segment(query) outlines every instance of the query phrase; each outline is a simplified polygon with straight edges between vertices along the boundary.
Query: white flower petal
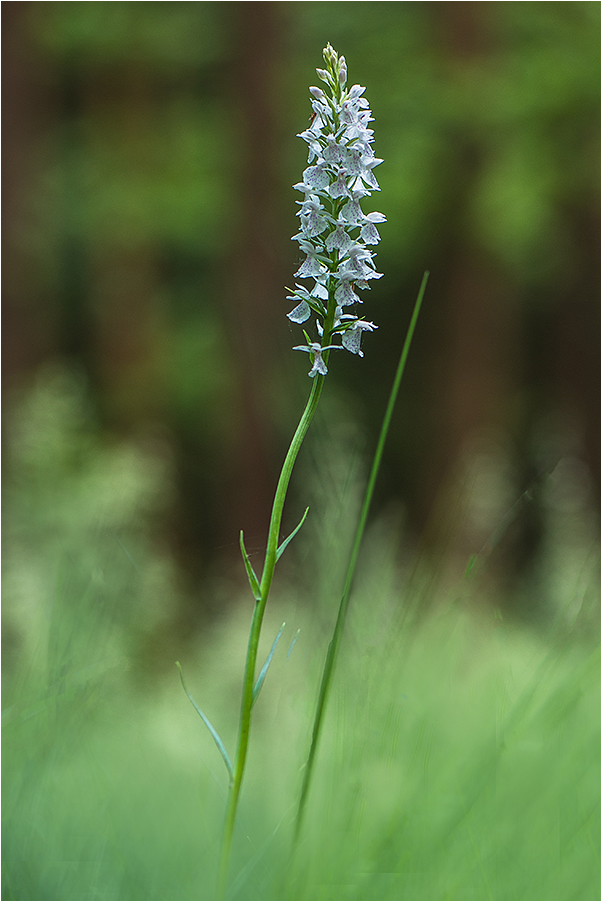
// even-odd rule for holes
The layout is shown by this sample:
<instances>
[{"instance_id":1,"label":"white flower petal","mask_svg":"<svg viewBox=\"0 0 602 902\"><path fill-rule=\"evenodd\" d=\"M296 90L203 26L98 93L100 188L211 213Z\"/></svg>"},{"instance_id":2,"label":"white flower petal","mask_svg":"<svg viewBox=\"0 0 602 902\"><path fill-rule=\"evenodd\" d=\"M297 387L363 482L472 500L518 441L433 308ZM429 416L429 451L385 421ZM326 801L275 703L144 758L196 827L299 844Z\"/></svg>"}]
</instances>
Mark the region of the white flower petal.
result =
<instances>
[{"instance_id":1,"label":"white flower petal","mask_svg":"<svg viewBox=\"0 0 602 902\"><path fill-rule=\"evenodd\" d=\"M287 314L288 318L293 322L300 324L306 321L311 317L311 309L305 300L301 302L294 310Z\"/></svg>"}]
</instances>

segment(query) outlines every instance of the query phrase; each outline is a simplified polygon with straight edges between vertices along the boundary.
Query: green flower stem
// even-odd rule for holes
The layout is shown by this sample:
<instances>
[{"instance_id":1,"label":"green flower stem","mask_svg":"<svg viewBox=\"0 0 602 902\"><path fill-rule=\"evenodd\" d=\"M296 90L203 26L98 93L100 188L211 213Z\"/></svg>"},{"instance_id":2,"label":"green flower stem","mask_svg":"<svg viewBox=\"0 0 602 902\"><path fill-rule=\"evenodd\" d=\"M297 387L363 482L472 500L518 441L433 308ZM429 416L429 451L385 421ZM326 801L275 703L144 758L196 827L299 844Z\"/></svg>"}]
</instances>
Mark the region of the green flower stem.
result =
<instances>
[{"instance_id":1,"label":"green flower stem","mask_svg":"<svg viewBox=\"0 0 602 902\"><path fill-rule=\"evenodd\" d=\"M334 631L328 650L321 681L308 758L305 768L299 804L294 828L293 853L297 846L301 831L303 820L324 713L346 617L355 569L385 444L402 377L404 372L429 273L425 272L419 290L398 365L381 429L366 490L347 571L344 587Z\"/></svg>"},{"instance_id":2,"label":"green flower stem","mask_svg":"<svg viewBox=\"0 0 602 902\"><path fill-rule=\"evenodd\" d=\"M285 499L293 468L304 438L312 421L323 388L324 376L316 375L307 404L294 435L282 468L275 495L270 522L265 560L260 585L260 598L256 601L250 631L244 676L237 751L232 777L230 781L220 859L218 883L219 898L224 900L235 820L246 760L251 724L258 647L262 623L276 564L279 534Z\"/></svg>"}]
</instances>

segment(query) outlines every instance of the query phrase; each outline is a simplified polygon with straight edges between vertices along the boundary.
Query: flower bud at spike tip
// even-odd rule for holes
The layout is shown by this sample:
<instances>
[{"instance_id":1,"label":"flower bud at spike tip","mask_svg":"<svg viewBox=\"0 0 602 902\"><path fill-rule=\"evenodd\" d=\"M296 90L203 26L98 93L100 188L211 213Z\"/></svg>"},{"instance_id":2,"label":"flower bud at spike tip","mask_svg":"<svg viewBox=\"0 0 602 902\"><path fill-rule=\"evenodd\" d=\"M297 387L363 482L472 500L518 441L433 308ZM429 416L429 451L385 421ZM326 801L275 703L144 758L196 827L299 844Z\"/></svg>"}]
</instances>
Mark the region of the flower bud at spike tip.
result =
<instances>
[{"instance_id":1,"label":"flower bud at spike tip","mask_svg":"<svg viewBox=\"0 0 602 902\"><path fill-rule=\"evenodd\" d=\"M323 57L327 65L328 65L333 69L337 62L337 56L336 52L332 47L329 42L323 51Z\"/></svg>"},{"instance_id":2,"label":"flower bud at spike tip","mask_svg":"<svg viewBox=\"0 0 602 902\"><path fill-rule=\"evenodd\" d=\"M313 115L310 126L299 135L309 146L308 165L295 189L303 193L304 199L299 204L300 231L293 237L305 255L295 275L301 280L312 279L311 286L297 285L297 290L288 299L297 303L288 316L291 323L304 324L316 313L315 325L320 342L313 342L306 332L307 344L294 348L310 353L312 360L311 377L325 376L328 371L323 353L340 348L363 357L360 343L363 332L373 332L378 327L347 311L362 300L356 292L367 289L369 281L381 277L374 264L375 251L369 249L381 241L377 225L386 221L386 216L377 212L364 213L360 203L379 187L373 170L382 162L372 150L373 130L367 126L373 121L368 102L364 96L365 88L355 84L347 90L347 61L328 44L322 53L327 69L315 69L327 90L310 86ZM333 339L340 339L341 344L332 344Z\"/></svg>"}]
</instances>

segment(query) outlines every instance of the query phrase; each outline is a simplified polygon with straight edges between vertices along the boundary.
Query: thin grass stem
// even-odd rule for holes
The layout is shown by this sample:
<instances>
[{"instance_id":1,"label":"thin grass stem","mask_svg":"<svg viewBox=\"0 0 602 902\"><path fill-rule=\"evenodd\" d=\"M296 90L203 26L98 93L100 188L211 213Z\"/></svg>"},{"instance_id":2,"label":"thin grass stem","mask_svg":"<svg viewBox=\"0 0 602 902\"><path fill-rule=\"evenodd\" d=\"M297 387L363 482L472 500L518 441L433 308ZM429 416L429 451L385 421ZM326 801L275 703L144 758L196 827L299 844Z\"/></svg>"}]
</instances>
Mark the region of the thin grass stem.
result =
<instances>
[{"instance_id":1,"label":"thin grass stem","mask_svg":"<svg viewBox=\"0 0 602 902\"><path fill-rule=\"evenodd\" d=\"M428 270L423 276L402 350L381 429L364 498L348 566L342 595L332 638L329 644L317 701L309 753L305 768L299 803L294 827L293 842L293 855L299 841L312 777L315 758L322 726L325 709L346 618L357 560L381 462L386 439L419 314L429 275Z\"/></svg>"}]
</instances>

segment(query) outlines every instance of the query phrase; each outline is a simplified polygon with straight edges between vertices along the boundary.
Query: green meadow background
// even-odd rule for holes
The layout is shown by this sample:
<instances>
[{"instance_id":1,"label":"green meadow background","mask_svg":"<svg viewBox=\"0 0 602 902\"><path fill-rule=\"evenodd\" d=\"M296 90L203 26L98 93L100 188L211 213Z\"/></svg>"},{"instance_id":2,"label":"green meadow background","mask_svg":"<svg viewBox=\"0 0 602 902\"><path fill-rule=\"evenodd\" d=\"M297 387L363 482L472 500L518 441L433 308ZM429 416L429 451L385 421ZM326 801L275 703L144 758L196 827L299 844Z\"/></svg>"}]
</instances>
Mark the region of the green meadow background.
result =
<instances>
[{"instance_id":1,"label":"green meadow background","mask_svg":"<svg viewBox=\"0 0 602 902\"><path fill-rule=\"evenodd\" d=\"M351 83L365 84L373 113L381 192L370 200L386 217L376 267L385 274L366 295L364 315L380 328L364 339L365 358L333 359L321 404L293 476L282 528L290 532L308 504L311 513L280 563L266 615L262 655L286 623L257 706L233 852L229 898L245 900L590 900L599 898L599 332L600 6L591 2L3 2L3 135L3 767L2 898L8 900L213 900L227 783L218 750L181 688L175 661L181 662L188 687L233 752L252 599L237 545L241 528L254 563L261 559L278 471L310 387L306 356L289 351L301 339L284 297L298 263L295 183L306 165L306 146L296 137L310 117L309 92L327 40L347 58ZM426 268L431 274L362 549L300 846L291 856L291 835L318 688L372 453L416 292Z\"/></svg>"}]
</instances>

